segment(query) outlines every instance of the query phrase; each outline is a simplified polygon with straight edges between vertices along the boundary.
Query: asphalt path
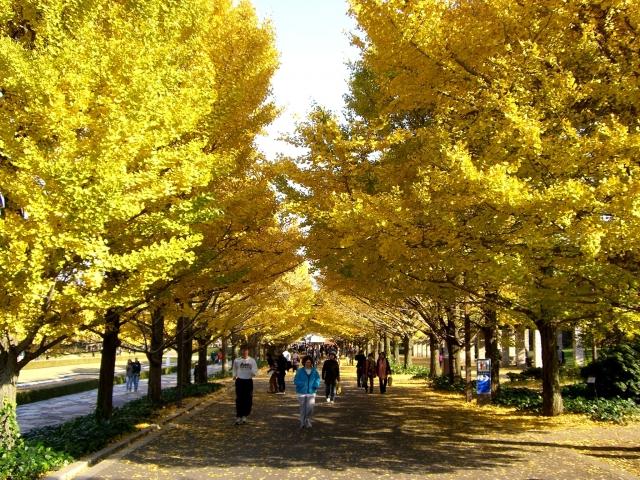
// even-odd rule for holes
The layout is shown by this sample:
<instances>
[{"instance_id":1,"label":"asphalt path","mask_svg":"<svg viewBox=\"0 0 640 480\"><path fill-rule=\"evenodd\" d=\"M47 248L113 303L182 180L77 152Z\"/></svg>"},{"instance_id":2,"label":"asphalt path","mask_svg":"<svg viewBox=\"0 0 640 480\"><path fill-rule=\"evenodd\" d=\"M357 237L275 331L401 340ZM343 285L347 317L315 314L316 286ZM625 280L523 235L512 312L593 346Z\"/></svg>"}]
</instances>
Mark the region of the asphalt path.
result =
<instances>
[{"instance_id":1,"label":"asphalt path","mask_svg":"<svg viewBox=\"0 0 640 480\"><path fill-rule=\"evenodd\" d=\"M640 429L633 426L613 428L567 424L566 428L547 428L546 419L507 414L499 418L492 410L464 405L459 398L437 394L426 388L424 382L405 381L399 376L386 395L363 393L348 377L354 377L353 366L343 370L343 392L334 404L326 403L322 394L318 396L311 429L300 429L298 402L293 388L291 375L287 375L287 391L285 396L268 394L268 377L261 375L255 379L254 409L246 425L235 426L235 394L232 386L216 394L217 401L198 412L186 417L128 449L119 455L88 470L78 479L208 479L213 478L276 479L365 478L390 477L403 479L432 478L517 479L638 479L602 457L640 457Z\"/></svg>"}]
</instances>

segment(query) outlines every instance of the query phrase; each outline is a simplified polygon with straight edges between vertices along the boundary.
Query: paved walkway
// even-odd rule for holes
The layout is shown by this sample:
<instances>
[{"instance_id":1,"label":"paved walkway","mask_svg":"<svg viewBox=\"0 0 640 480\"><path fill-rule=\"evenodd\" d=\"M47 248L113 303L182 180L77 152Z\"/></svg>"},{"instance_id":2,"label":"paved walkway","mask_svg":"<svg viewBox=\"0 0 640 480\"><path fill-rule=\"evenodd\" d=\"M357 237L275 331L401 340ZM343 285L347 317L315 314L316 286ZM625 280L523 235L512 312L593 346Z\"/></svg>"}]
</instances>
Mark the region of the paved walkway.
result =
<instances>
[{"instance_id":1,"label":"paved walkway","mask_svg":"<svg viewBox=\"0 0 640 480\"><path fill-rule=\"evenodd\" d=\"M63 423L74 418L92 413L95 409L97 400L97 389L79 393L23 405L17 407L17 419L22 433L31 429ZM130 401L147 395L148 379L139 381L139 387L137 392L126 392L126 384L115 385L113 391L113 407L119 407ZM169 388L177 385L177 373L162 375L162 388ZM208 365L208 375L221 370L221 365Z\"/></svg>"},{"instance_id":2,"label":"paved walkway","mask_svg":"<svg viewBox=\"0 0 640 480\"><path fill-rule=\"evenodd\" d=\"M246 425L234 426L234 388L223 390L210 406L178 421L131 448L85 472L78 480L139 478L178 479L240 478L245 479L297 479L390 477L404 479L432 478L513 479L636 479L616 465L597 459L602 456L640 458L640 430L635 426L613 428L565 420L547 419L463 405L458 397L426 390L423 382L396 381L386 395L369 395L355 388L354 382L345 381L343 392L333 405L326 403L322 395L317 397L312 429L299 429L298 402L292 387L291 376L287 375L287 394L283 396L267 394L268 379L261 375L255 381L254 409ZM353 367L343 368L343 377L353 371Z\"/></svg>"}]
</instances>

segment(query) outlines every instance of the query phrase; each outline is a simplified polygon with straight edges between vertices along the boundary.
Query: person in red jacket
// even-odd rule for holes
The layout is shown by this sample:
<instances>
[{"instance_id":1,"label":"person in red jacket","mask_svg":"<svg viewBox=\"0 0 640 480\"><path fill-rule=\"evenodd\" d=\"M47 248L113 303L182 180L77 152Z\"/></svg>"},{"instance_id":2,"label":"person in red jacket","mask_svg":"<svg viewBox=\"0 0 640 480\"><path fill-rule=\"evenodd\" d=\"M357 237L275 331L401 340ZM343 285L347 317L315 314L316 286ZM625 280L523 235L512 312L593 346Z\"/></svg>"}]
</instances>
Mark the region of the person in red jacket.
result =
<instances>
[{"instance_id":1,"label":"person in red jacket","mask_svg":"<svg viewBox=\"0 0 640 480\"><path fill-rule=\"evenodd\" d=\"M380 393L382 394L386 393L387 381L390 374L391 376L391 368L388 360L384 351L379 353L379 358L376 365L376 370L379 380L380 389Z\"/></svg>"},{"instance_id":2,"label":"person in red jacket","mask_svg":"<svg viewBox=\"0 0 640 480\"><path fill-rule=\"evenodd\" d=\"M369 393L373 393L373 380L377 375L377 368L373 353L369 353L367 359L363 365L363 377L365 393L367 392L367 380L369 384Z\"/></svg>"}]
</instances>

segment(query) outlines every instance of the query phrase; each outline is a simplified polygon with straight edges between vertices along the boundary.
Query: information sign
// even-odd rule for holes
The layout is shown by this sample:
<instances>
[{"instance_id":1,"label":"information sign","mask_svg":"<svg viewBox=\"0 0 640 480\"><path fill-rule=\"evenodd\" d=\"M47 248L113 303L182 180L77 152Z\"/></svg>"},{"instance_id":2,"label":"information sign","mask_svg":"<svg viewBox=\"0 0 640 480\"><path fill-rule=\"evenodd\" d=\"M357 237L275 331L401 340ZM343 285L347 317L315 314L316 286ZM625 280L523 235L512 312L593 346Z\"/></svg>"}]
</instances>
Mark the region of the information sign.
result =
<instances>
[{"instance_id":1,"label":"information sign","mask_svg":"<svg viewBox=\"0 0 640 480\"><path fill-rule=\"evenodd\" d=\"M487 394L491 394L491 359L477 359L477 394L480 395Z\"/></svg>"}]
</instances>

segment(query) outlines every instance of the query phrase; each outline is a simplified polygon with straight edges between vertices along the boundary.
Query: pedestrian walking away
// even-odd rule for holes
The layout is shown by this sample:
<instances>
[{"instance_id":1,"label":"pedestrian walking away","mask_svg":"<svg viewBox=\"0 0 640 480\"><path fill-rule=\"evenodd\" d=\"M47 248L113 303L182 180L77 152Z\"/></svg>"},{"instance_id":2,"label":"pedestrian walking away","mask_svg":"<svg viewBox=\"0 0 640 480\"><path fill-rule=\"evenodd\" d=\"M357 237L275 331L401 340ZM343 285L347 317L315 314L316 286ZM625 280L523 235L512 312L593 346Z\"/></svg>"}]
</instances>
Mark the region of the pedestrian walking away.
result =
<instances>
[{"instance_id":1,"label":"pedestrian walking away","mask_svg":"<svg viewBox=\"0 0 640 480\"><path fill-rule=\"evenodd\" d=\"M237 418L235 424L247 424L247 418L251 412L252 407L253 389L253 377L257 375L258 371L257 363L253 358L249 357L248 346L242 344L241 351L241 357L235 359L232 368L232 377L235 382L236 394L236 410Z\"/></svg>"},{"instance_id":2,"label":"pedestrian walking away","mask_svg":"<svg viewBox=\"0 0 640 480\"><path fill-rule=\"evenodd\" d=\"M133 387L133 363L131 359L129 359L126 366L126 390L127 392L131 392Z\"/></svg>"},{"instance_id":3,"label":"pedestrian walking away","mask_svg":"<svg viewBox=\"0 0 640 480\"><path fill-rule=\"evenodd\" d=\"M321 381L320 375L316 369L310 356L304 356L302 362L303 368L298 369L294 377L294 383L296 387L296 392L298 396L300 411L300 428L312 428L311 422L315 401L315 397Z\"/></svg>"},{"instance_id":4,"label":"pedestrian walking away","mask_svg":"<svg viewBox=\"0 0 640 480\"><path fill-rule=\"evenodd\" d=\"M392 374L390 364L386 356L385 352L380 352L376 367L377 373L379 379L380 391L381 394L385 394L386 392L388 377Z\"/></svg>"},{"instance_id":5,"label":"pedestrian walking away","mask_svg":"<svg viewBox=\"0 0 640 480\"><path fill-rule=\"evenodd\" d=\"M133 384L134 392L137 392L141 370L142 367L140 361L139 363L138 358L135 358L133 364Z\"/></svg>"},{"instance_id":6,"label":"pedestrian walking away","mask_svg":"<svg viewBox=\"0 0 640 480\"><path fill-rule=\"evenodd\" d=\"M331 351L328 354L328 359L324 362L322 370L322 378L325 382L325 389L326 401L334 404L336 395L337 385L340 380L340 374L338 360L337 362L335 352Z\"/></svg>"},{"instance_id":7,"label":"pedestrian walking away","mask_svg":"<svg viewBox=\"0 0 640 480\"><path fill-rule=\"evenodd\" d=\"M369 393L373 393L373 385L374 379L377 375L376 370L376 362L374 359L374 354L370 352L363 366L363 386L366 394L367 390L367 383L369 383Z\"/></svg>"},{"instance_id":8,"label":"pedestrian walking away","mask_svg":"<svg viewBox=\"0 0 640 480\"><path fill-rule=\"evenodd\" d=\"M356 362L357 384L357 388L364 388L366 385L362 385L363 369L364 362L366 361L366 357L363 350L360 350L358 354L355 357Z\"/></svg>"},{"instance_id":9,"label":"pedestrian walking away","mask_svg":"<svg viewBox=\"0 0 640 480\"><path fill-rule=\"evenodd\" d=\"M286 386L285 381L286 371L288 362L283 350L280 350L278 358L276 359L277 365L277 374L278 390L277 394L284 395Z\"/></svg>"}]
</instances>

